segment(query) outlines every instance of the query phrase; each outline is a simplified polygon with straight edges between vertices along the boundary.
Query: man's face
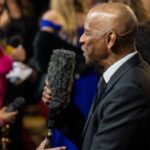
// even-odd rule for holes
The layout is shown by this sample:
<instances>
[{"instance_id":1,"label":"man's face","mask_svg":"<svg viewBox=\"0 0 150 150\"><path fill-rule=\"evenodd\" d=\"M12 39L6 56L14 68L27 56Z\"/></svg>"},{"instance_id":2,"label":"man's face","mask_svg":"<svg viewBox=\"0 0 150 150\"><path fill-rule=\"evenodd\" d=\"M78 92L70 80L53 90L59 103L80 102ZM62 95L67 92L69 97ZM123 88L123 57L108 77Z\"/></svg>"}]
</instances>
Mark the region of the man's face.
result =
<instances>
[{"instance_id":1,"label":"man's face","mask_svg":"<svg viewBox=\"0 0 150 150\"><path fill-rule=\"evenodd\" d=\"M87 15L84 26L84 32L80 39L80 41L82 45L83 54L85 58L87 64L94 65L101 65L103 60L103 59L107 58L106 38L106 29L104 27L104 22L103 22L102 22L93 15L93 13ZM102 20L103 21L103 17Z\"/></svg>"}]
</instances>

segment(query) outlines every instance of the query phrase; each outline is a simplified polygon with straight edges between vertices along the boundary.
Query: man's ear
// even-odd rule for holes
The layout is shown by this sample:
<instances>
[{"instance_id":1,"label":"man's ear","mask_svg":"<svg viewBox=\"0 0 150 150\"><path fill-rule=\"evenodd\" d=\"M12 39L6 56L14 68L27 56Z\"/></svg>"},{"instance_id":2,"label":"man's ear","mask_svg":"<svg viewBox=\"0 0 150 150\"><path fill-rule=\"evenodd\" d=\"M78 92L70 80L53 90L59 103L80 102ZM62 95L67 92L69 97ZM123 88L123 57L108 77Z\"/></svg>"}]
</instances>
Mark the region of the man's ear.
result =
<instances>
[{"instance_id":1,"label":"man's ear","mask_svg":"<svg viewBox=\"0 0 150 150\"><path fill-rule=\"evenodd\" d=\"M112 49L112 48L115 44L117 37L115 32L113 31L111 31L107 33L106 38L106 43L107 47L109 50Z\"/></svg>"}]
</instances>

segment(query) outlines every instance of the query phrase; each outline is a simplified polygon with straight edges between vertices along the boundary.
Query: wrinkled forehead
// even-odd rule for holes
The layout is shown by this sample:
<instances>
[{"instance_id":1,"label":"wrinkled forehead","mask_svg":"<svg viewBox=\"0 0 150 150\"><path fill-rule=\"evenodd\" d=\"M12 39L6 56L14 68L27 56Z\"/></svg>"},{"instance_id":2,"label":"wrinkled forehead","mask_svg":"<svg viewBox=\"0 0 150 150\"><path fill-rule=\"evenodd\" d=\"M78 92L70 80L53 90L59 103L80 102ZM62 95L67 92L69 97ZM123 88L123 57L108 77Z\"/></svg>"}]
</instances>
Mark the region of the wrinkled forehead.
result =
<instances>
[{"instance_id":1,"label":"wrinkled forehead","mask_svg":"<svg viewBox=\"0 0 150 150\"><path fill-rule=\"evenodd\" d=\"M87 16L87 18L96 19L110 19L116 17L116 15L108 12L100 11L90 11Z\"/></svg>"},{"instance_id":2,"label":"wrinkled forehead","mask_svg":"<svg viewBox=\"0 0 150 150\"><path fill-rule=\"evenodd\" d=\"M113 20L117 17L116 16L115 14L108 13L110 12L96 11L90 11L87 16L85 20L85 27L91 27L96 30L98 30L102 28L106 28L109 29L107 28L111 29L112 27Z\"/></svg>"}]
</instances>

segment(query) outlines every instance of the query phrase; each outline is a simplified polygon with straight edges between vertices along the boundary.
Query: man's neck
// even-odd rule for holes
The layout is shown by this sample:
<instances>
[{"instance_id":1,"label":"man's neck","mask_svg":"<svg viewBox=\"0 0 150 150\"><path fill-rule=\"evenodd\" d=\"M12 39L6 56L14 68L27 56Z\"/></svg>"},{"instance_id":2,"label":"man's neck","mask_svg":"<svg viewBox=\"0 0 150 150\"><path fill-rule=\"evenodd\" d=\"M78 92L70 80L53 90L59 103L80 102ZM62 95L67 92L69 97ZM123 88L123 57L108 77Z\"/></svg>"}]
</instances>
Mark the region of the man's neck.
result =
<instances>
[{"instance_id":1,"label":"man's neck","mask_svg":"<svg viewBox=\"0 0 150 150\"><path fill-rule=\"evenodd\" d=\"M114 53L112 52L109 57L105 60L103 62L103 67L105 72L110 66L111 66L118 61L131 53L135 52L136 51L134 47L131 47L134 49L128 49L130 48L122 50L121 49L118 53Z\"/></svg>"}]
</instances>

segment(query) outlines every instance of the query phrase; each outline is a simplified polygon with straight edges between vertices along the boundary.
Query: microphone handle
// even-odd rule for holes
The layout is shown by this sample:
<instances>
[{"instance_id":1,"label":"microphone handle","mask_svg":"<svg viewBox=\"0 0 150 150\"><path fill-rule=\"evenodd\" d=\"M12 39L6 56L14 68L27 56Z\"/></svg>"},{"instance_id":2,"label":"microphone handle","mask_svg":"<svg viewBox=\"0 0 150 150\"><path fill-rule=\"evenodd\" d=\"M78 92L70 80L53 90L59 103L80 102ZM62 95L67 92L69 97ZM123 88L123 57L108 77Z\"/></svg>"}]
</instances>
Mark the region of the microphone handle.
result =
<instances>
[{"instance_id":1,"label":"microphone handle","mask_svg":"<svg viewBox=\"0 0 150 150\"><path fill-rule=\"evenodd\" d=\"M51 148L52 146L52 141L53 131L55 120L57 113L55 110L51 110L49 111L48 122L48 133L46 139L47 137L47 142L45 146L45 148Z\"/></svg>"},{"instance_id":2,"label":"microphone handle","mask_svg":"<svg viewBox=\"0 0 150 150\"><path fill-rule=\"evenodd\" d=\"M46 138L47 138L47 142L44 148L47 149L48 148L52 148L52 137L53 133L52 129L48 129L48 134Z\"/></svg>"}]
</instances>

